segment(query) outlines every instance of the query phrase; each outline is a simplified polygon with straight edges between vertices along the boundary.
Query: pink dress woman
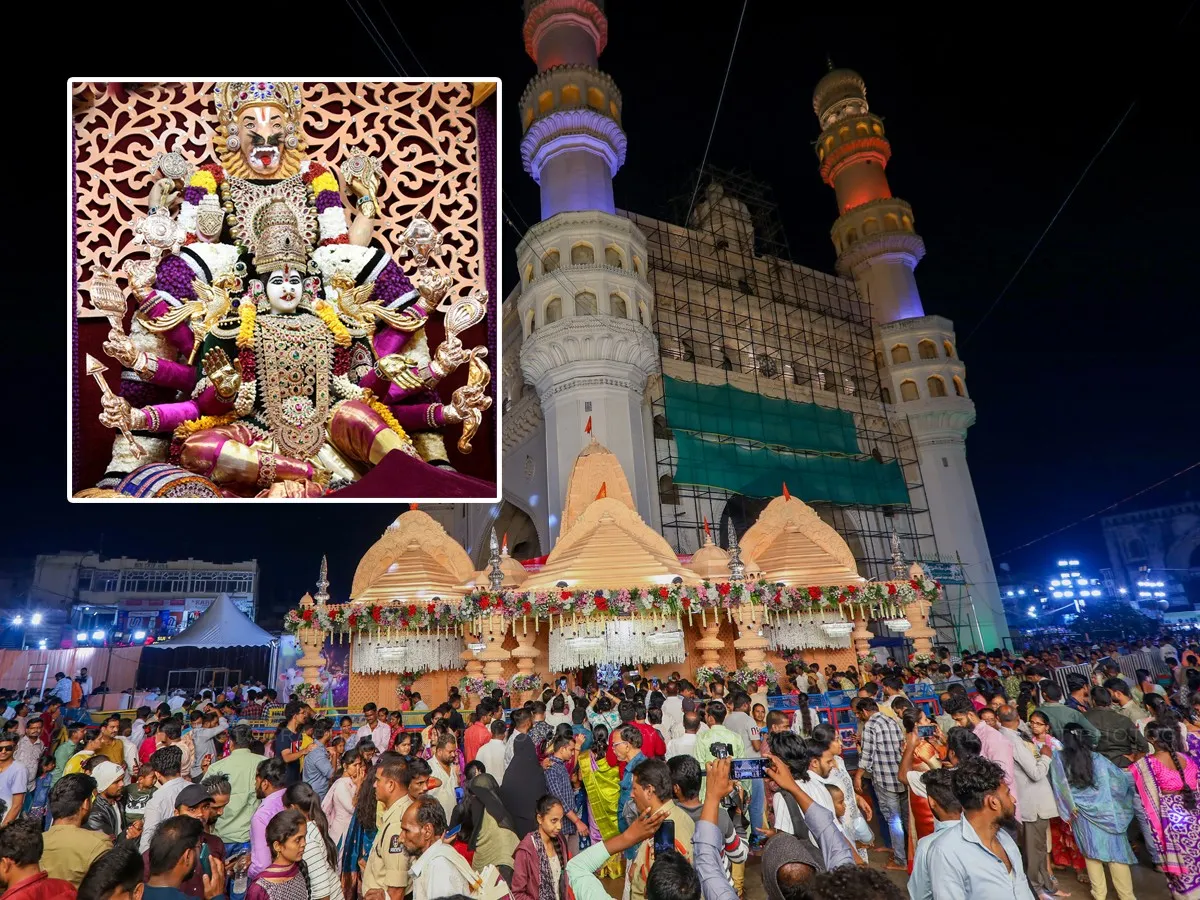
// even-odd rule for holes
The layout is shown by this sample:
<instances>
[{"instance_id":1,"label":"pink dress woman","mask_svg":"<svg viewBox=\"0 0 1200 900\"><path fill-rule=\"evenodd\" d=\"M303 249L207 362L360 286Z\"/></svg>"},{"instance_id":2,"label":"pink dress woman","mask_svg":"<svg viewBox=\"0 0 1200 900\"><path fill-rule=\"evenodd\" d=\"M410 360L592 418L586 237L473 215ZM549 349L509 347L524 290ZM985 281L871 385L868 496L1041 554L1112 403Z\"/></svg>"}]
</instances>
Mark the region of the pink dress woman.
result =
<instances>
[{"instance_id":1,"label":"pink dress woman","mask_svg":"<svg viewBox=\"0 0 1200 900\"><path fill-rule=\"evenodd\" d=\"M1163 859L1162 866L1173 900L1200 900L1200 803L1196 802L1199 790L1197 766L1187 754L1177 753L1175 757L1182 769L1182 773L1172 765L1165 765L1152 755L1142 758L1131 768L1133 779Z\"/></svg>"},{"instance_id":2,"label":"pink dress woman","mask_svg":"<svg viewBox=\"0 0 1200 900\"><path fill-rule=\"evenodd\" d=\"M357 786L352 778L344 776L331 785L321 805L328 822L328 836L337 849L340 858L345 836L354 812L357 790Z\"/></svg>"}]
</instances>

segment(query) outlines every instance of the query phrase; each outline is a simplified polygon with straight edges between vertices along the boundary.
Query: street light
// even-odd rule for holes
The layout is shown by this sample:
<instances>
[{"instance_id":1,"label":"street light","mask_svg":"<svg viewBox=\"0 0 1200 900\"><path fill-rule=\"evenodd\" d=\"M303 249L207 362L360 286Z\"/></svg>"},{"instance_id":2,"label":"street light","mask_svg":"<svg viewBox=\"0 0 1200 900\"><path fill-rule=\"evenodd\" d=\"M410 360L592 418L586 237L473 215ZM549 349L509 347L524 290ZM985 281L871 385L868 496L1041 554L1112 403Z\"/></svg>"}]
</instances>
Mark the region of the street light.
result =
<instances>
[{"instance_id":1,"label":"street light","mask_svg":"<svg viewBox=\"0 0 1200 900\"><path fill-rule=\"evenodd\" d=\"M34 626L40 625L42 623L43 617L41 613L34 613L31 618L31 621Z\"/></svg>"},{"instance_id":2,"label":"street light","mask_svg":"<svg viewBox=\"0 0 1200 900\"><path fill-rule=\"evenodd\" d=\"M88 636L86 632L78 632L76 638L77 642L85 642Z\"/></svg>"},{"instance_id":3,"label":"street light","mask_svg":"<svg viewBox=\"0 0 1200 900\"><path fill-rule=\"evenodd\" d=\"M95 640L100 641L104 640L105 636L105 632L101 630L97 630L92 633L92 639Z\"/></svg>"},{"instance_id":4,"label":"street light","mask_svg":"<svg viewBox=\"0 0 1200 900\"><path fill-rule=\"evenodd\" d=\"M24 618L20 615L16 615L12 621L14 626L20 626L24 624Z\"/></svg>"}]
</instances>

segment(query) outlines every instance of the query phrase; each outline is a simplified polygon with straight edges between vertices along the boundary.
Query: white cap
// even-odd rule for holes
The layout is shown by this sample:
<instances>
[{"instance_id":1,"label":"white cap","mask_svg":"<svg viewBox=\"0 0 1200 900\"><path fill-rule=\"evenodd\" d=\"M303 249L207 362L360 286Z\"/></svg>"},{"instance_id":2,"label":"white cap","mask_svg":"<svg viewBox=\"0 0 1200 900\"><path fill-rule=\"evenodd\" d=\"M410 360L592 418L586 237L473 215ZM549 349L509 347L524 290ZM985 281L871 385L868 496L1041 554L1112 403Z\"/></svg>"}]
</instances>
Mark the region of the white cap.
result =
<instances>
[{"instance_id":1,"label":"white cap","mask_svg":"<svg viewBox=\"0 0 1200 900\"><path fill-rule=\"evenodd\" d=\"M115 782L122 779L124 775L124 767L110 761L105 761L98 764L92 769L92 776L97 784L96 792L101 793Z\"/></svg>"}]
</instances>

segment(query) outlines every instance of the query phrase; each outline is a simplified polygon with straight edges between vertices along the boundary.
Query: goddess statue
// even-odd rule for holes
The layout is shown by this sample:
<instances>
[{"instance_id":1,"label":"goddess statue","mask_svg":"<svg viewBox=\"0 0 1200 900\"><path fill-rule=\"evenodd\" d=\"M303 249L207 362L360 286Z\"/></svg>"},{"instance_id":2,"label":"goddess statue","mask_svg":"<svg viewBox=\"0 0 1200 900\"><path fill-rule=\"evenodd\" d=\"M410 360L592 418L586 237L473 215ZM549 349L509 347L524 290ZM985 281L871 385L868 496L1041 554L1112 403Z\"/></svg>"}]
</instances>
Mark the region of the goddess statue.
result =
<instances>
[{"instance_id":1,"label":"goddess statue","mask_svg":"<svg viewBox=\"0 0 1200 900\"><path fill-rule=\"evenodd\" d=\"M103 349L124 366L121 396L105 395L101 423L120 430L103 487L110 487L143 462L165 460L213 480L231 495L315 496L354 481L394 450L439 468L450 468L441 430L462 424L459 448L465 452L491 400L483 393L491 374L482 360L486 348L466 351L457 335L485 316L485 291L445 307L446 338L431 354L423 328L452 285L451 277L425 267L441 238L427 221L415 219L399 243L420 265L414 284L382 247L372 244L379 174L375 161L356 153L341 167L358 213L348 222L336 177L317 161L305 158L299 85L268 81L218 83L213 94L218 123L214 147L219 161L190 170L177 155L167 154L150 194L150 213L136 228L151 249L152 261L125 266L131 289L140 304L128 335L116 319ZM433 388L465 361L470 365L468 383L445 405Z\"/></svg>"}]
</instances>

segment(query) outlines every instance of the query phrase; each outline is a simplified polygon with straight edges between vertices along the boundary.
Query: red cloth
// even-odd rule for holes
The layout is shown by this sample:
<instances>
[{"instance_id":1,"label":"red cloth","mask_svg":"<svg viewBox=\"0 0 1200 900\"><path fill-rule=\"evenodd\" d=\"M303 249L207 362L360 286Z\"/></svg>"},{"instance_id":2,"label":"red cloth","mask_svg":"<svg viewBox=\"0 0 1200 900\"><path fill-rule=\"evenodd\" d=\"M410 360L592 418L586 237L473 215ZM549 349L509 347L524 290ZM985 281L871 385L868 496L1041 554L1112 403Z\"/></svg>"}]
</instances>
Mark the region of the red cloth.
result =
<instances>
[{"instance_id":1,"label":"red cloth","mask_svg":"<svg viewBox=\"0 0 1200 900\"><path fill-rule=\"evenodd\" d=\"M144 739L139 747L138 753L140 763L144 765L149 763L151 757L158 748L158 744L157 737L153 735Z\"/></svg>"},{"instance_id":2,"label":"red cloth","mask_svg":"<svg viewBox=\"0 0 1200 900\"><path fill-rule=\"evenodd\" d=\"M75 887L68 882L63 880L49 878L45 872L40 872L35 875L13 884L0 896L0 900L75 900L77 895Z\"/></svg>"},{"instance_id":3,"label":"red cloth","mask_svg":"<svg viewBox=\"0 0 1200 900\"><path fill-rule=\"evenodd\" d=\"M464 734L464 758L466 763L472 762L476 757L480 749L491 740L490 728L480 722L476 722L467 728Z\"/></svg>"},{"instance_id":4,"label":"red cloth","mask_svg":"<svg viewBox=\"0 0 1200 900\"><path fill-rule=\"evenodd\" d=\"M654 727L645 722L634 722L634 726L642 733L643 741L641 751L647 758L666 757L666 747L661 735Z\"/></svg>"},{"instance_id":5,"label":"red cloth","mask_svg":"<svg viewBox=\"0 0 1200 900\"><path fill-rule=\"evenodd\" d=\"M42 728L40 738L48 750L50 748L55 736L54 722L55 718L48 709L41 714Z\"/></svg>"},{"instance_id":6,"label":"red cloth","mask_svg":"<svg viewBox=\"0 0 1200 900\"><path fill-rule=\"evenodd\" d=\"M496 485L443 467L433 466L399 451L395 451L386 455L381 462L358 481L336 492L332 496L340 498L392 498L415 497L489 500L496 496Z\"/></svg>"}]
</instances>

